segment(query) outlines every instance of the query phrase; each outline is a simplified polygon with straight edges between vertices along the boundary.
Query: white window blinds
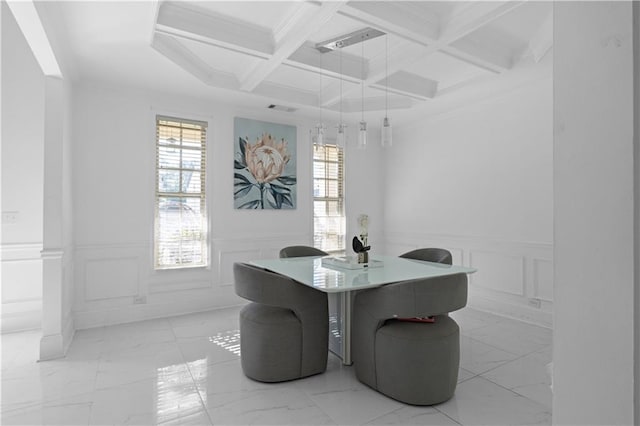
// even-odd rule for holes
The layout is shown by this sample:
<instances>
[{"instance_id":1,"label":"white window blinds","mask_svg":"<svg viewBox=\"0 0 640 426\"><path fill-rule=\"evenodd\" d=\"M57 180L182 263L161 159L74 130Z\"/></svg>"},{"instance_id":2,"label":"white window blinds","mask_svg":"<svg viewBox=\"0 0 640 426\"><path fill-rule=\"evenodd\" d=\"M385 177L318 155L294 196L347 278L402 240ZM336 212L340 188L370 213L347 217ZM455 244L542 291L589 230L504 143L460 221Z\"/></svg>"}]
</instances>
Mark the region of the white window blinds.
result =
<instances>
[{"instance_id":1,"label":"white window blinds","mask_svg":"<svg viewBox=\"0 0 640 426\"><path fill-rule=\"evenodd\" d=\"M314 246L329 253L341 252L345 250L344 184L344 158L343 149L336 145L329 144L323 145L314 144L313 170L314 200Z\"/></svg>"},{"instance_id":2,"label":"white window blinds","mask_svg":"<svg viewBox=\"0 0 640 426\"><path fill-rule=\"evenodd\" d=\"M203 122L160 116L156 116L156 171L154 257L156 269L203 266L207 266L206 196L205 192L206 172L206 139L207 123Z\"/></svg>"}]
</instances>

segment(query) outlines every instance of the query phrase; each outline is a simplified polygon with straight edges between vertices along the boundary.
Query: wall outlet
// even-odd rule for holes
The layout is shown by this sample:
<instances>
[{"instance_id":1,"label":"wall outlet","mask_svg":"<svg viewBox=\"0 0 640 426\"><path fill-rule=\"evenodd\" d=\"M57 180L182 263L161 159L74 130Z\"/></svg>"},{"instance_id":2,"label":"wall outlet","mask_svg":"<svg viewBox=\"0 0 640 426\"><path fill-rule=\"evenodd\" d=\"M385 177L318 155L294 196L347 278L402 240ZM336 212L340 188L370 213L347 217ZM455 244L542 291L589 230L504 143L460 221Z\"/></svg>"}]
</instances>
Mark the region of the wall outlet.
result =
<instances>
[{"instance_id":1,"label":"wall outlet","mask_svg":"<svg viewBox=\"0 0 640 426\"><path fill-rule=\"evenodd\" d=\"M17 223L19 215L19 211L3 211L1 220L2 224L13 224Z\"/></svg>"},{"instance_id":2,"label":"wall outlet","mask_svg":"<svg viewBox=\"0 0 640 426\"><path fill-rule=\"evenodd\" d=\"M541 300L536 298L529 298L528 301L529 306L536 308L541 308Z\"/></svg>"},{"instance_id":3,"label":"wall outlet","mask_svg":"<svg viewBox=\"0 0 640 426\"><path fill-rule=\"evenodd\" d=\"M147 299L146 296L135 296L133 299L133 303L136 304L145 304L147 303Z\"/></svg>"}]
</instances>

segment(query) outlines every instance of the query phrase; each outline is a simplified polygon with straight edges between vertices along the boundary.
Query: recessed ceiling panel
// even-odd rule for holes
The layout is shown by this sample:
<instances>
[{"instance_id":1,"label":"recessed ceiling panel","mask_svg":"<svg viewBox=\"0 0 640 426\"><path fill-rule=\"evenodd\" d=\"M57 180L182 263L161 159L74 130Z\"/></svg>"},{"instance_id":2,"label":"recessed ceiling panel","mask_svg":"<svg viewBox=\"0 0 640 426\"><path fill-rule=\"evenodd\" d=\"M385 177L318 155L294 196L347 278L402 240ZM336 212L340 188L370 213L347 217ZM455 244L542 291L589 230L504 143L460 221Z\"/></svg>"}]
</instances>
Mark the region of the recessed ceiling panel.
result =
<instances>
[{"instance_id":1,"label":"recessed ceiling panel","mask_svg":"<svg viewBox=\"0 0 640 426\"><path fill-rule=\"evenodd\" d=\"M547 2L534 1L528 2L488 24L485 28L500 34L507 39L512 40L512 44L516 46L526 45L529 41L539 30L542 24L552 13L552 2Z\"/></svg>"},{"instance_id":2,"label":"recessed ceiling panel","mask_svg":"<svg viewBox=\"0 0 640 426\"><path fill-rule=\"evenodd\" d=\"M410 1L348 1L339 6L322 1L223 1L158 0L154 1L66 1L36 2L51 13L42 14L48 31L52 28L79 80L103 80L115 84L182 93L197 97L223 88L248 104L255 100L294 104L304 112L304 106L315 108L321 95L323 103L335 110L342 97L350 113L358 111L361 95L360 85L362 48L369 72L367 83L376 86L365 88L365 109L384 111L384 78L388 71L391 77L390 98L396 107L412 106L446 104L451 96L437 96L438 92L456 93L455 98L463 102L466 96L473 97L479 86L503 80L508 84L512 75L527 77L522 68L513 66L523 49L552 43L552 37L544 36L550 27L551 6L550 2ZM341 62L335 52L319 56L314 45L367 27L373 27L389 34L347 47ZM343 81L343 96L340 91L339 70L347 76ZM317 73L321 65L332 76ZM387 41L389 45L389 62L385 59ZM437 38L448 28L447 38Z\"/></svg>"},{"instance_id":3,"label":"recessed ceiling panel","mask_svg":"<svg viewBox=\"0 0 640 426\"><path fill-rule=\"evenodd\" d=\"M516 57L526 48L529 42L552 12L551 2L528 2L464 37L460 42L470 45L480 46L481 50L494 52L495 54Z\"/></svg>"},{"instance_id":4,"label":"recessed ceiling panel","mask_svg":"<svg viewBox=\"0 0 640 426\"><path fill-rule=\"evenodd\" d=\"M273 30L283 22L296 8L300 7L300 3L285 1L199 1L197 2L189 2L212 13L226 16L255 25Z\"/></svg>"},{"instance_id":5,"label":"recessed ceiling panel","mask_svg":"<svg viewBox=\"0 0 640 426\"><path fill-rule=\"evenodd\" d=\"M408 3L408 7L418 13L420 13L420 9L423 9L424 11L437 16L442 24L450 20L453 15L467 7L474 2L460 1L411 1L402 3Z\"/></svg>"},{"instance_id":6,"label":"recessed ceiling panel","mask_svg":"<svg viewBox=\"0 0 640 426\"><path fill-rule=\"evenodd\" d=\"M216 46L211 45L196 41L181 39L180 42L192 52L195 54L212 68L218 71L230 73L240 76L249 69L264 61L264 59L259 58Z\"/></svg>"},{"instance_id":7,"label":"recessed ceiling panel","mask_svg":"<svg viewBox=\"0 0 640 426\"><path fill-rule=\"evenodd\" d=\"M329 76L320 74L299 69L299 68L284 65L277 68L266 80L272 83L308 92L313 92L319 94L321 85L323 91L333 84L339 84L340 79ZM346 81L342 86L346 88Z\"/></svg>"},{"instance_id":8,"label":"recessed ceiling panel","mask_svg":"<svg viewBox=\"0 0 640 426\"><path fill-rule=\"evenodd\" d=\"M483 75L487 75L488 71L467 62L461 61L446 54L438 52L419 60L408 66L405 70L422 77L438 82L438 91L454 85Z\"/></svg>"}]
</instances>

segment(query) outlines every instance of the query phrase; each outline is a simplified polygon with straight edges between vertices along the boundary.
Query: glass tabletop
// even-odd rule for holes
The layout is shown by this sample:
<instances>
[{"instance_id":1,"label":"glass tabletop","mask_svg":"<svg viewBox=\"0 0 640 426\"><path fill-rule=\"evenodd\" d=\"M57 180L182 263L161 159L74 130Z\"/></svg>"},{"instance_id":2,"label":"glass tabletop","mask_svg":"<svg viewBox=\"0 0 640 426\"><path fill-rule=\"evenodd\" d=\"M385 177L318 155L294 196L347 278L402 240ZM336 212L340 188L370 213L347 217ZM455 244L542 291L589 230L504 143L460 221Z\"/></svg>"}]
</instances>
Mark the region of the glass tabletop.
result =
<instances>
[{"instance_id":1,"label":"glass tabletop","mask_svg":"<svg viewBox=\"0 0 640 426\"><path fill-rule=\"evenodd\" d=\"M287 276L301 283L328 293L336 293L375 287L394 282L464 273L471 274L477 269L455 265L449 265L389 256L370 256L370 260L382 262L382 266L359 269L349 269L336 266L323 265L321 256L255 260L247 262L253 265Z\"/></svg>"}]
</instances>

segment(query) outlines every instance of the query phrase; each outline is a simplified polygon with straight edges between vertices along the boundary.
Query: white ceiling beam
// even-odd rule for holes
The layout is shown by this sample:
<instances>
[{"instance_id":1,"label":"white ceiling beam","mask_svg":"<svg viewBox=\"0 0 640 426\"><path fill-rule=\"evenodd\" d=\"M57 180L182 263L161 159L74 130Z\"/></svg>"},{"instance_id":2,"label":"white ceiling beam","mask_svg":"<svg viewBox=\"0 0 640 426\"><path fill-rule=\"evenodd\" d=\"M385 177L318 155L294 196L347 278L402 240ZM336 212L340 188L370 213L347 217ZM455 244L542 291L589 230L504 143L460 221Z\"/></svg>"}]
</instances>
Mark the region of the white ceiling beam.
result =
<instances>
[{"instance_id":1,"label":"white ceiling beam","mask_svg":"<svg viewBox=\"0 0 640 426\"><path fill-rule=\"evenodd\" d=\"M260 86L255 89L252 93L264 96L271 99L275 99L297 105L313 106L317 106L318 102L317 95L313 92L305 91L265 81Z\"/></svg>"},{"instance_id":2,"label":"white ceiling beam","mask_svg":"<svg viewBox=\"0 0 640 426\"><path fill-rule=\"evenodd\" d=\"M239 89L239 84L234 75L217 71L213 69L198 56L192 52L173 37L164 34L156 33L151 43L152 48L159 52L180 67L207 85L229 89Z\"/></svg>"},{"instance_id":3,"label":"white ceiling beam","mask_svg":"<svg viewBox=\"0 0 640 426\"><path fill-rule=\"evenodd\" d=\"M439 51L450 54L456 53L457 58L496 72L507 70L503 65L510 65L512 59L496 58L489 58L487 54L481 58L473 56L471 52L465 52L450 45L481 27L522 5L526 1L505 1L501 2L473 2L467 7L460 8L460 11L453 16L443 29L439 38L429 43L424 34L421 41L413 38L410 32L399 30L397 25L384 24L385 20L383 16L378 16L377 24L370 22L366 23L384 32L393 33L408 40L428 46L412 54L396 55L398 49L394 49L394 58L389 60L389 75L399 71L418 60ZM385 68L372 68L366 82L369 86L385 77ZM365 14L362 19L352 11L361 9L349 9L345 6L340 12L356 20L371 20L371 14ZM335 95L327 98L325 104L331 104L336 102ZM491 69L485 66L490 63ZM491 61L496 59L497 63Z\"/></svg>"},{"instance_id":4,"label":"white ceiling beam","mask_svg":"<svg viewBox=\"0 0 640 426\"><path fill-rule=\"evenodd\" d=\"M163 2L159 8L156 26L156 31L166 34L197 41L235 51L261 57L268 57L274 53L274 42L270 30L222 15L213 13L187 2Z\"/></svg>"},{"instance_id":5,"label":"white ceiling beam","mask_svg":"<svg viewBox=\"0 0 640 426\"><path fill-rule=\"evenodd\" d=\"M437 82L430 79L419 76L415 74L404 71L399 71L389 76L388 80L385 78L371 85L384 91L388 86L388 90L394 92L409 96L416 96L421 99L433 98L437 92L438 84Z\"/></svg>"},{"instance_id":6,"label":"white ceiling beam","mask_svg":"<svg viewBox=\"0 0 640 426\"><path fill-rule=\"evenodd\" d=\"M527 52L531 54L535 62L538 62L549 52L553 45L553 14L551 11L536 32L532 37L528 44Z\"/></svg>"},{"instance_id":7,"label":"white ceiling beam","mask_svg":"<svg viewBox=\"0 0 640 426\"><path fill-rule=\"evenodd\" d=\"M362 57L337 50L325 53L321 53L316 49L314 44L308 42L301 46L282 63L301 69L333 76L339 78L341 74L347 78L362 80ZM342 60L340 57L342 52ZM339 62L342 61L342 66Z\"/></svg>"},{"instance_id":8,"label":"white ceiling beam","mask_svg":"<svg viewBox=\"0 0 640 426\"><path fill-rule=\"evenodd\" d=\"M527 0L509 0L497 2L471 2L466 7L462 7L457 13L453 15L449 21L444 27L440 39L446 41L447 44L461 38L486 25L507 13L525 4Z\"/></svg>"},{"instance_id":9,"label":"white ceiling beam","mask_svg":"<svg viewBox=\"0 0 640 426\"><path fill-rule=\"evenodd\" d=\"M339 14L380 30L386 33L394 34L413 42L427 46L434 42L437 38L438 34L438 27L437 22L424 22L414 15L408 13L396 3L392 2L359 2L346 5L340 9Z\"/></svg>"},{"instance_id":10,"label":"white ceiling beam","mask_svg":"<svg viewBox=\"0 0 640 426\"><path fill-rule=\"evenodd\" d=\"M513 52L498 48L495 46L490 46L469 38L463 38L456 41L442 52L461 60L467 62L491 72L496 73L504 72L512 68L514 61Z\"/></svg>"},{"instance_id":11,"label":"white ceiling beam","mask_svg":"<svg viewBox=\"0 0 640 426\"><path fill-rule=\"evenodd\" d=\"M7 0L6 2L35 57L44 75L47 76L62 77L62 73L54 52L39 16L34 3L30 0Z\"/></svg>"},{"instance_id":12,"label":"white ceiling beam","mask_svg":"<svg viewBox=\"0 0 640 426\"><path fill-rule=\"evenodd\" d=\"M310 3L304 3L308 7L302 8L298 8L295 13L291 16L288 23L282 26L275 36L278 41L275 51L267 60L251 69L244 75L240 77L241 83L241 89L247 91L252 91L304 43L315 31L328 22L343 5L346 0L339 1L329 1L322 3L319 7Z\"/></svg>"}]
</instances>

